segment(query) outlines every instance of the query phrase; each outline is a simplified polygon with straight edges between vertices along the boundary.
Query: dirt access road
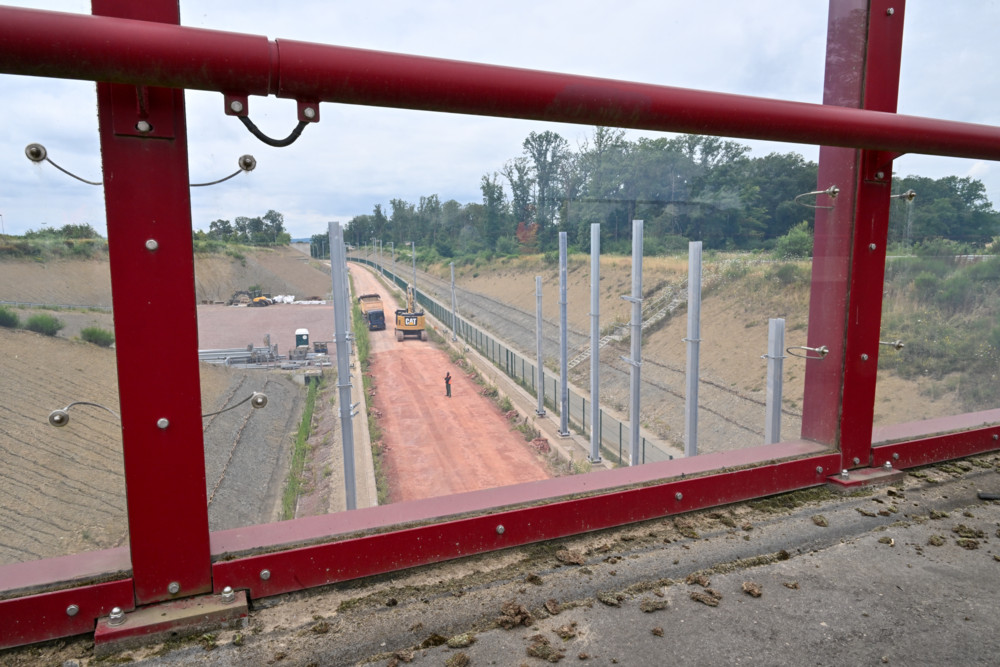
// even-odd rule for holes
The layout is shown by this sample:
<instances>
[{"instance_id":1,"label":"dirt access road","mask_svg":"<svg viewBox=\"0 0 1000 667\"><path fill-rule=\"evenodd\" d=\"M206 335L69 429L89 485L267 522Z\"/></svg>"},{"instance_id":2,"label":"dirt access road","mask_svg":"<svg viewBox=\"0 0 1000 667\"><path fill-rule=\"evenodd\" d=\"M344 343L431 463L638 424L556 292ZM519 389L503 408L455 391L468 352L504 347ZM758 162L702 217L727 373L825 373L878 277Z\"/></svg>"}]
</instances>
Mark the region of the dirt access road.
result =
<instances>
[{"instance_id":1,"label":"dirt access road","mask_svg":"<svg viewBox=\"0 0 1000 667\"><path fill-rule=\"evenodd\" d=\"M356 294L380 293L387 315L387 330L371 332L370 372L374 379L372 406L376 412L382 433L383 464L390 491L390 502L400 502L544 479L552 477L545 463L511 427L494 403L480 394L480 386L433 343L410 339L400 342L395 341L392 314L397 306L388 289L370 271L351 263L350 268ZM444 377L447 371L452 374L452 398L445 398Z\"/></svg>"}]
</instances>

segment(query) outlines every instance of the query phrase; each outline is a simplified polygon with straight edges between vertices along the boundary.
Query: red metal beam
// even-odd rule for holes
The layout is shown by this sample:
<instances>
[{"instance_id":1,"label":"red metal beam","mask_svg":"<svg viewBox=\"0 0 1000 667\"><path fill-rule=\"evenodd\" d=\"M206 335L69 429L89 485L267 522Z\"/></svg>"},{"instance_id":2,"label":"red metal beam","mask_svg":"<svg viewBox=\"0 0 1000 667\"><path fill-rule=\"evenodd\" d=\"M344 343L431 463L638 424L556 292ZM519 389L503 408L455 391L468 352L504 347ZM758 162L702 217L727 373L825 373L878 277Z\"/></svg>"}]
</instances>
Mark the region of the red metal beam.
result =
<instances>
[{"instance_id":1,"label":"red metal beam","mask_svg":"<svg viewBox=\"0 0 1000 667\"><path fill-rule=\"evenodd\" d=\"M823 197L819 203L830 208L817 210L809 321L809 346L826 346L830 350L824 359L807 361L802 436L841 448L844 468L865 467L869 464L877 366L891 178L891 157L881 152L824 146L820 153L818 189L838 186L837 198ZM824 103L892 113L896 107L905 2L882 0L846 0L830 4Z\"/></svg>"},{"instance_id":2,"label":"red metal beam","mask_svg":"<svg viewBox=\"0 0 1000 667\"><path fill-rule=\"evenodd\" d=\"M821 484L840 462L840 455L834 453L657 485L620 490L590 497L519 508L466 519L428 525L336 542L217 562L212 569L217 592L226 586L249 590L253 599L505 548L587 532Z\"/></svg>"},{"instance_id":3,"label":"red metal beam","mask_svg":"<svg viewBox=\"0 0 1000 667\"><path fill-rule=\"evenodd\" d=\"M98 105L113 303L131 558L136 599L140 604L211 591L210 554L198 356L198 342L184 94L182 90L98 83ZM151 21L178 21L177 0L136 3L129 0L93 0L94 12L138 14ZM172 350L171 354L148 354L149 350Z\"/></svg>"},{"instance_id":4,"label":"red metal beam","mask_svg":"<svg viewBox=\"0 0 1000 667\"><path fill-rule=\"evenodd\" d=\"M92 80L138 85L212 90L235 95L274 95L310 102L332 102L713 135L858 148L895 153L920 153L995 160L1000 159L1000 128L834 106L801 103L389 53L238 34L129 20L0 7L0 73Z\"/></svg>"},{"instance_id":5,"label":"red metal beam","mask_svg":"<svg viewBox=\"0 0 1000 667\"><path fill-rule=\"evenodd\" d=\"M0 601L0 649L62 637L93 632L97 618L108 615L112 608L119 607L125 612L134 609L132 583L130 579L121 580Z\"/></svg>"}]
</instances>

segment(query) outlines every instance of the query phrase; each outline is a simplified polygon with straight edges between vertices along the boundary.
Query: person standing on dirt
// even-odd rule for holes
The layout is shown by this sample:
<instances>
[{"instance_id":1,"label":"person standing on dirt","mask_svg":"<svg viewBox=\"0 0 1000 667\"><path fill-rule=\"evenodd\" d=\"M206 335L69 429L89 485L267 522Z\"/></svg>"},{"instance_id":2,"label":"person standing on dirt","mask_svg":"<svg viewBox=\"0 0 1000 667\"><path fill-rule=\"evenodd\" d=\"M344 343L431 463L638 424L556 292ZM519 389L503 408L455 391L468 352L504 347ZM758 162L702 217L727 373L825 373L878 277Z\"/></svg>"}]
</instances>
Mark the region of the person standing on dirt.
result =
<instances>
[{"instance_id":1,"label":"person standing on dirt","mask_svg":"<svg viewBox=\"0 0 1000 667\"><path fill-rule=\"evenodd\" d=\"M446 393L446 397L451 397L451 377L450 372L446 372L446 375L444 379L445 383Z\"/></svg>"}]
</instances>

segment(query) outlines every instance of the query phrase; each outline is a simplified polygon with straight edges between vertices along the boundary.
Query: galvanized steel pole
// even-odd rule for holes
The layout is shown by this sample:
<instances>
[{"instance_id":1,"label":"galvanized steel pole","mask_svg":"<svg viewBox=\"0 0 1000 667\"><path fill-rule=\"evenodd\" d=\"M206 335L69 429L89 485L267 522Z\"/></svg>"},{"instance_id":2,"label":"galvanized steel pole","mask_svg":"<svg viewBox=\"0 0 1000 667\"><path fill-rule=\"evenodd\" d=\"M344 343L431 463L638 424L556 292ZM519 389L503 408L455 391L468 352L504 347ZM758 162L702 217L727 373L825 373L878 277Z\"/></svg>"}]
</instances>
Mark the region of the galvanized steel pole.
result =
<instances>
[{"instance_id":1,"label":"galvanized steel pole","mask_svg":"<svg viewBox=\"0 0 1000 667\"><path fill-rule=\"evenodd\" d=\"M349 326L349 312L345 308L344 296L346 288L344 278L346 267L346 261L342 230L338 222L330 222L329 229L335 332L337 355L337 382L343 445L343 455L345 482L346 508L350 510L356 509L356 488L354 450L349 353L347 342Z\"/></svg>"},{"instance_id":2,"label":"galvanized steel pole","mask_svg":"<svg viewBox=\"0 0 1000 667\"><path fill-rule=\"evenodd\" d=\"M781 417L783 386L783 370L785 327L785 320L781 318L771 318L769 322L768 352L765 356L768 360L766 394L765 429L765 444L772 444L781 441Z\"/></svg>"},{"instance_id":3,"label":"galvanized steel pole","mask_svg":"<svg viewBox=\"0 0 1000 667\"><path fill-rule=\"evenodd\" d=\"M630 328L631 334L631 358L626 360L630 365L630 466L639 464L640 424L641 345L642 323L642 263L643 241L643 220L633 220L632 269L632 289L631 296L625 298L632 303Z\"/></svg>"},{"instance_id":4,"label":"galvanized steel pole","mask_svg":"<svg viewBox=\"0 0 1000 667\"><path fill-rule=\"evenodd\" d=\"M599 417L600 413L600 311L599 293L600 273L600 223L591 223L591 310L590 314L591 322L591 372L590 376L591 412L590 417L591 439L591 447L590 462L597 463L601 462L600 450L601 438Z\"/></svg>"},{"instance_id":5,"label":"galvanized steel pole","mask_svg":"<svg viewBox=\"0 0 1000 667\"><path fill-rule=\"evenodd\" d=\"M454 262L450 262L451 284L451 302L452 320L451 324L452 334L452 340L453 342L457 340L457 336L456 332L457 322L456 291L455 283Z\"/></svg>"},{"instance_id":6,"label":"galvanized steel pole","mask_svg":"<svg viewBox=\"0 0 1000 667\"><path fill-rule=\"evenodd\" d=\"M535 276L535 282L536 290L535 294L536 298L536 385L537 402L536 415L543 416L546 414L544 404L545 387L544 383L543 340L542 328L543 324L542 313L542 276Z\"/></svg>"},{"instance_id":7,"label":"galvanized steel pole","mask_svg":"<svg viewBox=\"0 0 1000 667\"><path fill-rule=\"evenodd\" d=\"M416 302L416 275L417 277L416 268L415 241L410 242L411 247L412 269L413 274L412 285L414 293L414 302ZM416 303L414 303L414 308L416 307Z\"/></svg>"},{"instance_id":8,"label":"galvanized steel pole","mask_svg":"<svg viewBox=\"0 0 1000 667\"><path fill-rule=\"evenodd\" d=\"M689 242L688 310L687 336L684 340L687 344L686 390L685 403L685 457L697 456L698 422L699 356L702 265L702 241Z\"/></svg>"},{"instance_id":9,"label":"galvanized steel pole","mask_svg":"<svg viewBox=\"0 0 1000 667\"><path fill-rule=\"evenodd\" d=\"M559 434L564 437L569 436L568 419L569 406L568 377L568 333L567 310L567 232L559 232L559 268L560 276L559 295L560 317L560 429Z\"/></svg>"}]
</instances>

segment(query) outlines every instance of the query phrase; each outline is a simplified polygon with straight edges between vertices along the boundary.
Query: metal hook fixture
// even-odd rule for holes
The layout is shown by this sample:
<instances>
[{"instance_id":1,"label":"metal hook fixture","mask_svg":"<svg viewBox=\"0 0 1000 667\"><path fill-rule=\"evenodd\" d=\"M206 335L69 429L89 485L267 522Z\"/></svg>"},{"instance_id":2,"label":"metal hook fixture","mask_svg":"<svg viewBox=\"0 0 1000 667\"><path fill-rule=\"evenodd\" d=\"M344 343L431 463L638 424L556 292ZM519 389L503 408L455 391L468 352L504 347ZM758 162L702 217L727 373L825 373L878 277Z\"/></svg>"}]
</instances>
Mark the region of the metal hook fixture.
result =
<instances>
[{"instance_id":1,"label":"metal hook fixture","mask_svg":"<svg viewBox=\"0 0 1000 667\"><path fill-rule=\"evenodd\" d=\"M912 201L917 195L916 191L910 189L905 192L893 195L890 195L890 198L895 199L904 199L908 201Z\"/></svg>"},{"instance_id":2,"label":"metal hook fixture","mask_svg":"<svg viewBox=\"0 0 1000 667\"><path fill-rule=\"evenodd\" d=\"M203 187L218 184L233 178L241 173L248 173L254 170L257 164L255 158L249 154L245 154L240 157L238 161L239 169L233 173L223 178L214 181L203 183L191 183L189 187Z\"/></svg>"},{"instance_id":3,"label":"metal hook fixture","mask_svg":"<svg viewBox=\"0 0 1000 667\"><path fill-rule=\"evenodd\" d=\"M822 345L818 347L794 346L786 348L786 353L791 356L807 359L823 360L829 352L829 347ZM793 352L792 350L800 350L805 351L806 354L801 354ZM808 353L813 353L818 356L812 356Z\"/></svg>"},{"instance_id":4,"label":"metal hook fixture","mask_svg":"<svg viewBox=\"0 0 1000 667\"><path fill-rule=\"evenodd\" d=\"M268 401L266 394L259 392L253 392L251 395L239 402L231 406L215 412L202 415L203 419L204 418L220 414L236 408L249 401L254 409L259 409L263 408L267 405Z\"/></svg>"},{"instance_id":5,"label":"metal hook fixture","mask_svg":"<svg viewBox=\"0 0 1000 667\"><path fill-rule=\"evenodd\" d=\"M97 186L102 185L102 182L95 182L84 179L63 168L47 157L47 151L43 145L36 143L31 143L25 149L25 153L29 160L36 163L40 163L44 161L48 162L60 171L84 183Z\"/></svg>"},{"instance_id":6,"label":"metal hook fixture","mask_svg":"<svg viewBox=\"0 0 1000 667\"><path fill-rule=\"evenodd\" d=\"M86 405L100 408L108 412L120 421L120 416L108 407L97 403L84 401L77 401L71 403L64 408L55 410L50 413L48 417L48 422L54 427L60 428L65 426L70 422L69 409L77 405Z\"/></svg>"},{"instance_id":7,"label":"metal hook fixture","mask_svg":"<svg viewBox=\"0 0 1000 667\"><path fill-rule=\"evenodd\" d=\"M833 209L834 205L824 206L806 203L799 201L801 198L811 196L816 196L824 194L835 200L840 190L835 184L824 190L813 191L797 195L793 200L794 202L809 208L818 209Z\"/></svg>"},{"instance_id":8,"label":"metal hook fixture","mask_svg":"<svg viewBox=\"0 0 1000 667\"><path fill-rule=\"evenodd\" d=\"M48 157L46 148L42 144L32 143L25 148L25 153L29 160L36 163L47 162L64 173L84 183L97 186L101 186L104 182L96 182L87 180L76 175L57 164ZM247 154L240 157L238 161L239 169L228 176L214 181L203 183L191 183L189 187L200 187L214 185L229 180L241 173L253 171L257 164L255 158L251 155Z\"/></svg>"},{"instance_id":9,"label":"metal hook fixture","mask_svg":"<svg viewBox=\"0 0 1000 667\"><path fill-rule=\"evenodd\" d=\"M901 340L891 341L881 341L880 339L879 344L884 346L891 347L898 351L904 348L905 344Z\"/></svg>"},{"instance_id":10,"label":"metal hook fixture","mask_svg":"<svg viewBox=\"0 0 1000 667\"><path fill-rule=\"evenodd\" d=\"M50 413L48 417L48 422L54 427L60 428L65 426L70 422L69 409L77 405L86 405L100 408L105 410L111 414L120 421L120 416L108 407L97 403L84 401L77 401L71 403L64 408L55 410ZM202 415L203 418L216 415L233 409L245 403L249 402L254 409L259 409L265 407L269 401L265 393L259 392L253 392L252 394L238 403L219 411Z\"/></svg>"}]
</instances>

